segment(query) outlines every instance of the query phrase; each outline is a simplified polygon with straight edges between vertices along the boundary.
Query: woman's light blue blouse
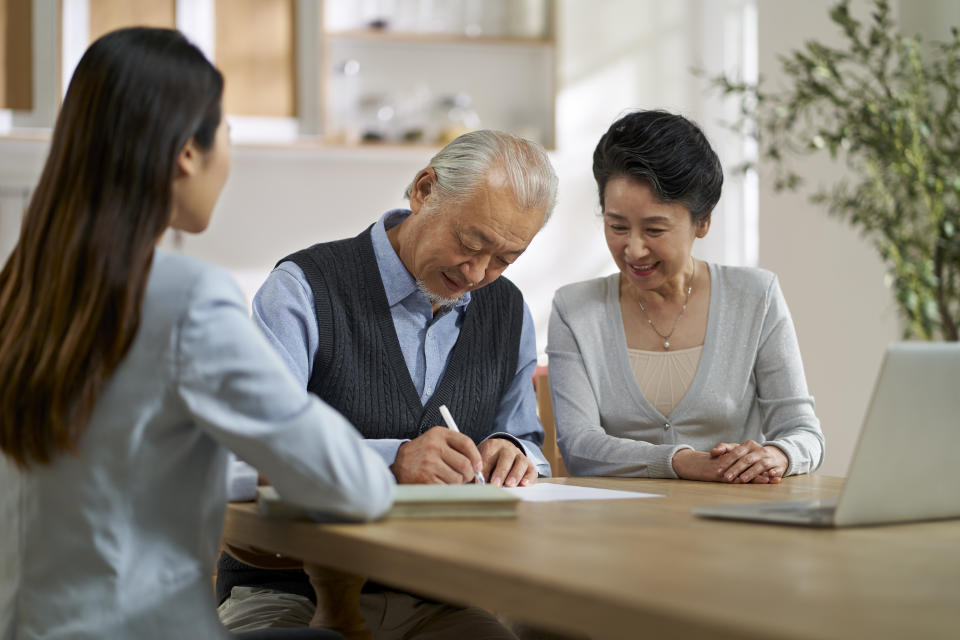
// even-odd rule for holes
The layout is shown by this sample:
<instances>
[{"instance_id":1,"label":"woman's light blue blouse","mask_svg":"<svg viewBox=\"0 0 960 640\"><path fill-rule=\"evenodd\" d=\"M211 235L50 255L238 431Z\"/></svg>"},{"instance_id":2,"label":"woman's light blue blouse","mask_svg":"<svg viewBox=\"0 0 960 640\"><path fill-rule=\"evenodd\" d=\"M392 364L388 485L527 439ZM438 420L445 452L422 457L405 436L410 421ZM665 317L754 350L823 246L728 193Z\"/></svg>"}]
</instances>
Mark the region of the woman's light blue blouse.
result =
<instances>
[{"instance_id":1,"label":"woman's light blue blouse","mask_svg":"<svg viewBox=\"0 0 960 640\"><path fill-rule=\"evenodd\" d=\"M141 324L131 349L102 392L76 454L60 454L53 463L20 471L3 455L0 460L0 638L228 638L217 619L211 580L226 503L228 449L261 470L286 498L350 519L372 519L387 511L392 501L395 483L387 467L340 414L303 390L248 316L243 296L225 272L192 259L157 251L144 300Z\"/></svg>"}]
</instances>

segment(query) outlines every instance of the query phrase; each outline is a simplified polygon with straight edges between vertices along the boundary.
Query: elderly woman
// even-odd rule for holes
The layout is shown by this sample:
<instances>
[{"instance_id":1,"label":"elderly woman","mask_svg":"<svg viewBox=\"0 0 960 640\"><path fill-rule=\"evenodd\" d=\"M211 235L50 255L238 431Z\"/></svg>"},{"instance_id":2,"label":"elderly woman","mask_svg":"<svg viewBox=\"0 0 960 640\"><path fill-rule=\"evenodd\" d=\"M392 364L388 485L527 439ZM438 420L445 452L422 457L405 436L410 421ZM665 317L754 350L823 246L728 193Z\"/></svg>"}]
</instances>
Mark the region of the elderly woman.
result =
<instances>
[{"instance_id":1,"label":"elderly woman","mask_svg":"<svg viewBox=\"0 0 960 640\"><path fill-rule=\"evenodd\" d=\"M564 286L555 295L549 329L550 383L557 423L559 446L569 471L575 475L666 477L735 483L777 483L785 475L811 472L823 461L823 437L806 384L796 334L776 276L764 270L707 263L691 256L694 241L709 233L712 209L719 200L723 179L720 161L700 129L684 117L660 111L639 111L624 116L610 127L594 151L593 171L598 187L606 242L619 271L609 276Z\"/></svg>"}]
</instances>

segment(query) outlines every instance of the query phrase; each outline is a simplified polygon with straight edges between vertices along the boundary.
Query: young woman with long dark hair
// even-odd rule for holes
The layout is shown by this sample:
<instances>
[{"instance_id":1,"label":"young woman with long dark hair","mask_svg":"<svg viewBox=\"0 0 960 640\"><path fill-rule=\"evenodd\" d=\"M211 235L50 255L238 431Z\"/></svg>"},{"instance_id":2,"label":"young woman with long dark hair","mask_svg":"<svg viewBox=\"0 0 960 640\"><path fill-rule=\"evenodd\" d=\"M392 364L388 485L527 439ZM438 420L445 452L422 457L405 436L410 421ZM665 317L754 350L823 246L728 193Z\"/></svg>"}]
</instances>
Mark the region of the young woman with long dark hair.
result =
<instances>
[{"instance_id":1,"label":"young woman with long dark hair","mask_svg":"<svg viewBox=\"0 0 960 640\"><path fill-rule=\"evenodd\" d=\"M204 231L229 170L228 130L221 113L222 77L195 46L174 30L135 28L112 32L93 43L78 64L57 120L46 164L24 217L18 244L0 274L0 573L0 638L230 638L217 620L211 580L226 500L227 448L257 467L287 498L356 520L377 517L389 507L393 493L393 475L342 416L304 391L249 320L242 295L223 270L155 248L165 230Z\"/></svg>"}]
</instances>

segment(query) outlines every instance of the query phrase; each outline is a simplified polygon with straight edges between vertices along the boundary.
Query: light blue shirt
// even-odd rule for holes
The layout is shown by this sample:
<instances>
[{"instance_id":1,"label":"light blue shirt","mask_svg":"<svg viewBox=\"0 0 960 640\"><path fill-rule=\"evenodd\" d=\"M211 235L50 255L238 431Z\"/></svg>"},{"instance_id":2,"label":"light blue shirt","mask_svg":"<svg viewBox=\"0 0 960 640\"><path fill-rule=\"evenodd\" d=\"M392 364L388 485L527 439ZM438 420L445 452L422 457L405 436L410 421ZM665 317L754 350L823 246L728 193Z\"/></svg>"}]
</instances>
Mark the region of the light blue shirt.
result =
<instances>
[{"instance_id":1,"label":"light blue shirt","mask_svg":"<svg viewBox=\"0 0 960 640\"><path fill-rule=\"evenodd\" d=\"M42 638L99 639L230 638L218 619L211 580L227 503L227 449L261 470L286 499L350 519L370 519L382 515L392 504L395 480L379 456L369 449L346 418L302 388L248 317L245 298L225 271L178 255L157 250L144 297L140 326L129 351L102 390L75 452L59 454L52 463L19 470L7 456L0 454L0 639Z\"/></svg>"},{"instance_id":2,"label":"light blue shirt","mask_svg":"<svg viewBox=\"0 0 960 640\"><path fill-rule=\"evenodd\" d=\"M450 353L458 338L465 311L471 300L469 292L461 297L450 311L434 315L431 303L419 289L390 243L386 231L402 222L411 212L405 208L386 212L373 226L371 233L373 248L398 338L409 373L423 404L428 402L444 373ZM313 359L320 343L312 291L300 267L288 260L273 270L253 300L253 318L305 388L312 374ZM543 431L536 413L536 402L532 384L532 376L537 363L535 333L531 313L524 302L523 316L516 374L500 400L491 437L507 437L517 444L535 464L540 475L549 477L551 468L539 449L543 439ZM393 463L403 439L366 439L367 443L389 464Z\"/></svg>"}]
</instances>

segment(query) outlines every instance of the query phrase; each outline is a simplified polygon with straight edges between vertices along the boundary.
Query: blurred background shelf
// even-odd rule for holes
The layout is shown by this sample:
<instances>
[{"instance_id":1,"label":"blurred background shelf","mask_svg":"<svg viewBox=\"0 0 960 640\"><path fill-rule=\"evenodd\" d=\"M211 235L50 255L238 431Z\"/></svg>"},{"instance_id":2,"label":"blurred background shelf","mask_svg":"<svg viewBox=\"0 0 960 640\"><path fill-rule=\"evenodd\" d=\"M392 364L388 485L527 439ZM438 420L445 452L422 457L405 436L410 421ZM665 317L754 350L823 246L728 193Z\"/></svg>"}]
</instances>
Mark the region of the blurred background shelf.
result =
<instances>
[{"instance_id":1,"label":"blurred background shelf","mask_svg":"<svg viewBox=\"0 0 960 640\"><path fill-rule=\"evenodd\" d=\"M144 3L125 0L74 0L58 3L41 0L0 0L0 28L23 37L8 39L0 50L0 135L16 135L18 130L50 128L72 71L86 47L101 34L129 25L179 28L215 62L227 79L223 102L236 143L293 144L303 138L335 144L419 144L438 147L465 130L483 127L504 129L555 147L556 57L554 0L153 0Z\"/></svg>"},{"instance_id":2,"label":"blurred background shelf","mask_svg":"<svg viewBox=\"0 0 960 640\"><path fill-rule=\"evenodd\" d=\"M328 31L326 37L332 40L343 39L384 41L402 43L437 43L489 45L520 45L538 47L554 47L554 40L545 37L497 36L474 36L455 34L403 32L375 29L350 29L337 31Z\"/></svg>"}]
</instances>

